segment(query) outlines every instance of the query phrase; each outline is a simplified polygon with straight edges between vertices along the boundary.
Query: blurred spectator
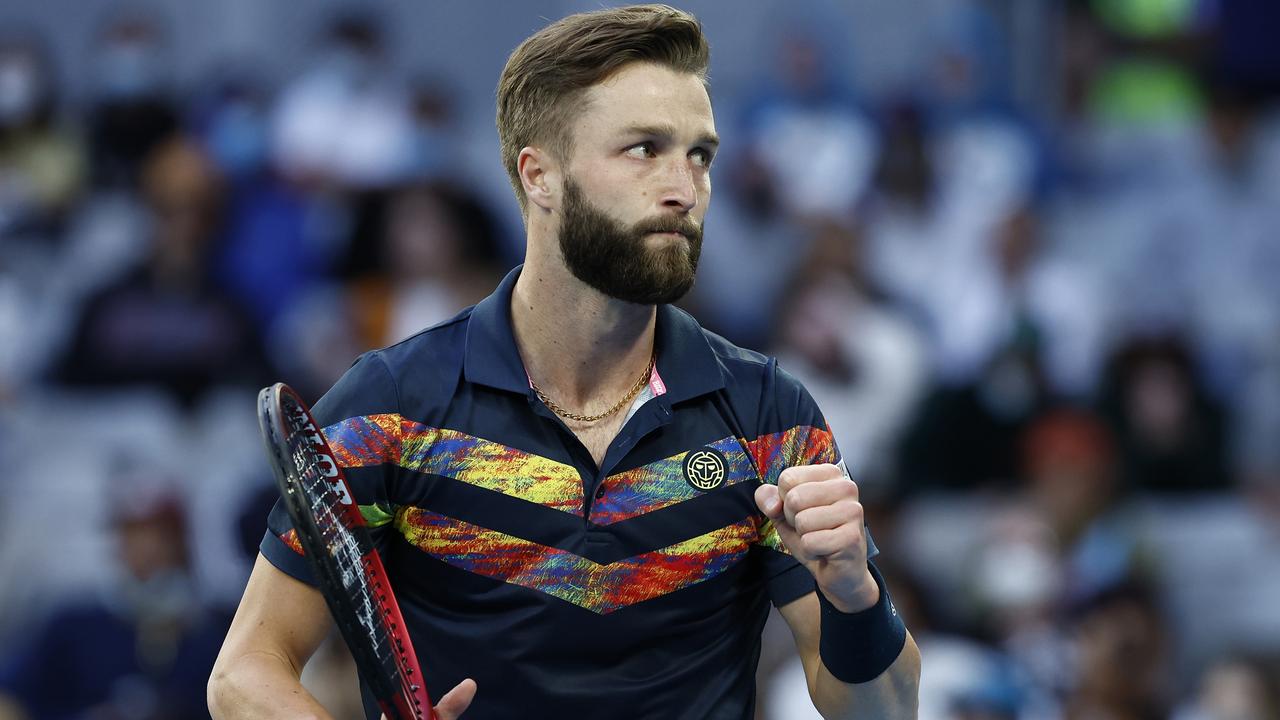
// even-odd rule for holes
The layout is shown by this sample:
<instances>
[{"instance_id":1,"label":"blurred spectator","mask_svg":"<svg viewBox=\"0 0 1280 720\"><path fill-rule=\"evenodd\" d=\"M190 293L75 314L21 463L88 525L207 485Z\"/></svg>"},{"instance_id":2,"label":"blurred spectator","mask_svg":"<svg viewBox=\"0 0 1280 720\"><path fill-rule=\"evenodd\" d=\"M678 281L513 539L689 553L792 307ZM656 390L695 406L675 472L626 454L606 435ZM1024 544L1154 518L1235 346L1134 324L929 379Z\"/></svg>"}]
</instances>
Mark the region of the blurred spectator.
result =
<instances>
[{"instance_id":1,"label":"blurred spectator","mask_svg":"<svg viewBox=\"0 0 1280 720\"><path fill-rule=\"evenodd\" d=\"M1105 311L1092 299L1090 276L1072 260L1049 253L1043 247L1039 219L1034 208L1020 208L994 227L983 253L950 260L934 270L927 285L920 285L927 297L938 383L913 430L906 437L908 472L914 479L957 487L1009 480L1017 470L1016 438L1024 424L1056 397L1087 397L1095 386L1104 346Z\"/></svg>"},{"instance_id":2,"label":"blurred spectator","mask_svg":"<svg viewBox=\"0 0 1280 720\"><path fill-rule=\"evenodd\" d=\"M346 288L338 283L323 283L303 294L281 314L267 339L267 350L273 366L279 369L281 380L288 383L307 401L314 403L348 370L358 355L371 349L362 339L360 320Z\"/></svg>"},{"instance_id":3,"label":"blurred spectator","mask_svg":"<svg viewBox=\"0 0 1280 720\"><path fill-rule=\"evenodd\" d=\"M706 327L745 347L765 347L771 340L769 319L775 315L789 280L808 253L814 234L811 228L800 224L786 214L766 169L759 160L749 155L715 160L718 168L723 168L728 193L710 204L704 223L708 236L699 266L696 284L687 302L696 305L699 321Z\"/></svg>"},{"instance_id":4,"label":"blurred spectator","mask_svg":"<svg viewBox=\"0 0 1280 720\"><path fill-rule=\"evenodd\" d=\"M771 62L759 71L765 81L745 99L740 121L741 152L724 151L716 162L728 184L729 198L711 204L706 222L717 240L706 245L698 283L690 300L704 324L743 346L760 347L775 340L762 317L775 317L788 283L807 254L817 230L825 221L846 221L867 191L877 160L879 141L876 130L841 70L844 58L824 32L830 28L807 28L793 23L776 39L762 41L772 48Z\"/></svg>"},{"instance_id":5,"label":"blurred spectator","mask_svg":"<svg viewBox=\"0 0 1280 720\"><path fill-rule=\"evenodd\" d=\"M1080 302L1089 292L1078 286L1079 276L1042 249L1038 200L1042 196L1046 162L1036 136L1010 103L1008 43L991 16L977 4L958 4L942 16L930 30L931 46L917 93L888 114L888 141L874 202L868 207L869 258L873 277L899 302L919 313L930 335L931 352L940 382L951 387L982 382L982 374L1001 364L997 359L1023 329L1037 334L1038 369L1047 373L1049 387L1077 393L1087 381L1090 343L1092 308ZM1057 340L1062 331L1077 334L1068 345Z\"/></svg>"},{"instance_id":6,"label":"blurred spectator","mask_svg":"<svg viewBox=\"0 0 1280 720\"><path fill-rule=\"evenodd\" d=\"M1172 716L1175 720L1258 720L1280 716L1280 667L1274 658L1269 662L1263 659L1241 656L1224 658L1214 663L1203 673L1193 698L1178 708Z\"/></svg>"},{"instance_id":7,"label":"blurred spectator","mask_svg":"<svg viewBox=\"0 0 1280 720\"><path fill-rule=\"evenodd\" d=\"M383 237L381 272L357 279L350 288L364 347L387 346L448 318L489 294L507 268L502 262L494 218L480 202L466 192L445 184L417 184L396 192L390 200Z\"/></svg>"},{"instance_id":8,"label":"blurred spectator","mask_svg":"<svg viewBox=\"0 0 1280 720\"><path fill-rule=\"evenodd\" d=\"M978 3L955 3L933 23L930 34L930 51L921 82L923 105L930 128L929 151L932 155L942 212L947 216L954 242L963 243L967 234L980 234L992 224L1033 199L1045 176L1045 154L1037 135L1011 102L1009 42L989 12Z\"/></svg>"},{"instance_id":9,"label":"blurred spectator","mask_svg":"<svg viewBox=\"0 0 1280 720\"><path fill-rule=\"evenodd\" d=\"M40 628L20 646L0 654L0 698L6 698L31 720L86 718L156 720L188 720L207 716L204 688L229 620L203 607L191 581L186 511L171 485L144 469L130 468L111 480L110 523L120 569L115 583L101 595L82 598L54 610Z\"/></svg>"},{"instance_id":10,"label":"blurred spectator","mask_svg":"<svg viewBox=\"0 0 1280 720\"><path fill-rule=\"evenodd\" d=\"M84 180L85 160L79 142L59 120L53 73L47 56L33 38L0 39L0 237L33 231L48 231L73 206Z\"/></svg>"},{"instance_id":11,"label":"blurred spectator","mask_svg":"<svg viewBox=\"0 0 1280 720\"><path fill-rule=\"evenodd\" d=\"M238 300L252 315L258 332L266 338L283 312L330 275L350 235L345 199L330 191L306 186L301 178L285 176L270 164L270 98L258 80L248 73L230 71L215 80L196 113L196 125L208 155L227 179L223 213L224 221L220 241L211 250L210 269L218 285Z\"/></svg>"},{"instance_id":12,"label":"blurred spectator","mask_svg":"<svg viewBox=\"0 0 1280 720\"><path fill-rule=\"evenodd\" d=\"M1046 413L1031 423L1022 441L1021 469L1026 481L1024 489L1012 498L996 500L982 522L983 530L972 550L967 592L973 603L970 613L979 621L978 629L1009 656L1040 705L1053 703L1072 687L1079 670L1073 666L1070 639L1062 627L1066 610L1130 584L1134 578L1151 577L1141 525L1120 498L1116 474L1116 460L1108 429L1101 420L1084 411L1063 408Z\"/></svg>"},{"instance_id":13,"label":"blurred spectator","mask_svg":"<svg viewBox=\"0 0 1280 720\"><path fill-rule=\"evenodd\" d=\"M1273 279L1280 270L1280 243L1276 242L1275 228L1280 221L1280 206L1274 182L1280 158L1276 153L1276 128L1261 101L1242 90L1230 86L1213 88L1209 95L1206 157L1195 194L1183 202L1194 211L1188 214L1188 224L1194 222L1190 252L1192 303L1186 325L1209 392L1231 403L1246 396L1244 386L1263 361L1280 325L1280 288Z\"/></svg>"},{"instance_id":14,"label":"blurred spectator","mask_svg":"<svg viewBox=\"0 0 1280 720\"><path fill-rule=\"evenodd\" d=\"M777 325L779 362L800 379L821 407L849 469L867 494L886 491L894 475L894 444L918 402L928 377L923 342L914 328L900 313L885 305L866 283L861 259L860 236L834 223L826 223L818 230L819 236L809 259L798 268L784 297Z\"/></svg>"},{"instance_id":15,"label":"blurred spectator","mask_svg":"<svg viewBox=\"0 0 1280 720\"><path fill-rule=\"evenodd\" d=\"M1207 394L1189 351L1181 340L1171 337L1131 341L1118 349L1111 360L1101 398L1103 411L1114 428L1120 449L1124 477L1131 487L1157 491L1190 491L1228 488L1231 483L1224 444L1227 428L1223 409Z\"/></svg>"},{"instance_id":16,"label":"blurred spectator","mask_svg":"<svg viewBox=\"0 0 1280 720\"><path fill-rule=\"evenodd\" d=\"M1019 428L1055 390L1078 392L1087 379L1093 342L1087 337L1098 323L1074 272L1039 249L1039 221L1031 207L1045 165L1031 131L1012 111L1008 101L1006 44L991 18L977 6L965 4L950 11L931 33L932 46L918 95L896 105L887 116L886 141L875 192L865 210L870 276L899 304L913 313L926 331L936 385L903 442L904 485L931 484L966 488L1011 478L1015 470L1013 440Z\"/></svg>"},{"instance_id":17,"label":"blurred spectator","mask_svg":"<svg viewBox=\"0 0 1280 720\"><path fill-rule=\"evenodd\" d=\"M943 234L946 230L937 209L940 190L935 159L929 149L929 131L923 111L917 103L894 103L885 114L884 145L876 171L874 188L860 215L865 228L867 272L874 283L888 293L894 302L912 312L920 323L927 323L931 305L926 295L932 271L943 263L942 252Z\"/></svg>"},{"instance_id":18,"label":"blurred spectator","mask_svg":"<svg viewBox=\"0 0 1280 720\"><path fill-rule=\"evenodd\" d=\"M406 179L417 180L445 179L446 174L455 167L457 160L457 146L458 98L455 90L444 81L419 78L410 87L412 123L412 148L407 159Z\"/></svg>"},{"instance_id":19,"label":"blurred spectator","mask_svg":"<svg viewBox=\"0 0 1280 720\"><path fill-rule=\"evenodd\" d=\"M1069 602L1095 595L1132 577L1149 574L1147 551L1140 536L1142 526L1125 505L1118 473L1116 451L1109 429L1101 419L1086 411L1063 408L1049 412L1030 425L1022 443L1027 499L1052 532L1064 565L1063 585L1059 593Z\"/></svg>"},{"instance_id":20,"label":"blurred spectator","mask_svg":"<svg viewBox=\"0 0 1280 720\"><path fill-rule=\"evenodd\" d=\"M1077 609L1072 625L1074 633L1074 684L1064 703L1064 720L1161 720L1168 717L1172 688L1169 680L1170 632L1157 598L1150 588L1135 584L1115 588L1092 599Z\"/></svg>"},{"instance_id":21,"label":"blurred spectator","mask_svg":"<svg viewBox=\"0 0 1280 720\"><path fill-rule=\"evenodd\" d=\"M1031 506L1020 500L993 506L981 522L981 533L972 549L964 592L970 604L966 611L979 635L1007 654L1040 692L1049 697L1057 697L1071 679L1065 638L1059 625L1062 593L1066 584L1066 568L1057 539L1047 521Z\"/></svg>"},{"instance_id":22,"label":"blurred spectator","mask_svg":"<svg viewBox=\"0 0 1280 720\"><path fill-rule=\"evenodd\" d=\"M268 159L268 96L260 81L250 71L227 69L216 75L208 81L209 88L195 103L192 119L195 133L200 137L209 156L232 185L255 178L265 171Z\"/></svg>"},{"instance_id":23,"label":"blurred spectator","mask_svg":"<svg viewBox=\"0 0 1280 720\"><path fill-rule=\"evenodd\" d=\"M769 185L769 193L789 215L796 217L819 216L843 217L851 212L867 188L877 157L878 138L874 127L855 98L852 88L838 70L836 51L828 47L820 33L796 27L784 33L766 73L770 74L758 95L748 101L744 125L746 146L751 162L759 164L764 172L756 177Z\"/></svg>"},{"instance_id":24,"label":"blurred spectator","mask_svg":"<svg viewBox=\"0 0 1280 720\"><path fill-rule=\"evenodd\" d=\"M65 383L92 386L143 384L161 386L185 402L191 402L205 390L220 383L263 383L265 371L264 356L251 322L238 306L210 282L208 263L209 244L217 235L221 194L220 179L206 157L187 140L174 140L159 148L146 162L141 180L153 221L151 253L143 265L86 302L70 345L58 366L56 377Z\"/></svg>"},{"instance_id":25,"label":"blurred spectator","mask_svg":"<svg viewBox=\"0 0 1280 720\"><path fill-rule=\"evenodd\" d=\"M406 178L414 168L415 134L412 101L406 86L395 79L386 59L385 40L374 16L352 13L339 16L329 26L315 62L304 74L283 90L272 116L271 143L274 160L285 173L309 183L333 183L357 189L384 187Z\"/></svg>"},{"instance_id":26,"label":"blurred spectator","mask_svg":"<svg viewBox=\"0 0 1280 720\"><path fill-rule=\"evenodd\" d=\"M109 188L133 188L138 185L141 166L152 151L179 130L179 114L170 96L169 80L170 56L159 20L140 11L130 11L109 19L98 36L91 58L95 81L88 121L92 177L95 186Z\"/></svg>"},{"instance_id":27,"label":"blurred spectator","mask_svg":"<svg viewBox=\"0 0 1280 720\"><path fill-rule=\"evenodd\" d=\"M943 383L970 380L1024 332L1034 338L1032 350L1051 393L1085 397L1094 388L1102 358L1103 314L1089 276L1076 265L1050 253L1044 244L1042 225L1037 208L1029 206L1017 208L990 228L986 246L968 257L936 269L931 287L934 296L932 312L937 361Z\"/></svg>"}]
</instances>

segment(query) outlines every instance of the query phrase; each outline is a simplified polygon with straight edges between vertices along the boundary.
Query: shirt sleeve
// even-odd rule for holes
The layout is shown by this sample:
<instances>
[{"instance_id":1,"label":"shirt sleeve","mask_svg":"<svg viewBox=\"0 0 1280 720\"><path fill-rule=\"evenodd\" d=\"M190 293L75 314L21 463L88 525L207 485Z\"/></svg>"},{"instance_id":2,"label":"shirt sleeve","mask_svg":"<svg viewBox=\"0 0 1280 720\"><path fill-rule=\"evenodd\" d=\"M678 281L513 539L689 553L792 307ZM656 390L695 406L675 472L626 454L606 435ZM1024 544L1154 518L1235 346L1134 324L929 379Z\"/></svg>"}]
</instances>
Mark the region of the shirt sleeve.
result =
<instances>
[{"instance_id":1,"label":"shirt sleeve","mask_svg":"<svg viewBox=\"0 0 1280 720\"><path fill-rule=\"evenodd\" d=\"M783 470L792 466L830 463L844 465L829 427L815 401L801 383L771 360L759 421L761 432L749 445L762 483L776 484ZM780 607L816 589L812 575L785 548L773 523L762 514L758 514L759 533L756 545L768 583L768 591L773 604ZM878 553L868 531L868 558Z\"/></svg>"},{"instance_id":2,"label":"shirt sleeve","mask_svg":"<svg viewBox=\"0 0 1280 720\"><path fill-rule=\"evenodd\" d=\"M394 509L389 500L399 467L403 420L399 411L398 394L392 375L378 352L362 356L314 406L312 412L349 484L353 499L366 519L375 547L384 549ZM280 570L308 584L316 584L285 505L278 499L268 517L267 530L259 548L264 557Z\"/></svg>"}]
</instances>

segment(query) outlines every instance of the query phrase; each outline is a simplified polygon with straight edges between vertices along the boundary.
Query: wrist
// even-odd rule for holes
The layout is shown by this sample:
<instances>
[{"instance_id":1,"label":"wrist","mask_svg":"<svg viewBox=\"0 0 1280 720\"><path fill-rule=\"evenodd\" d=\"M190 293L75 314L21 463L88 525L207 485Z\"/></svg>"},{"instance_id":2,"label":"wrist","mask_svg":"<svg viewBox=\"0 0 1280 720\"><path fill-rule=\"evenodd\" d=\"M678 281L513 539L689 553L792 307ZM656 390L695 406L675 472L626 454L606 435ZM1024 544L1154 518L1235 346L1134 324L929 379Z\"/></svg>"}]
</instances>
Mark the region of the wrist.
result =
<instances>
[{"instance_id":1,"label":"wrist","mask_svg":"<svg viewBox=\"0 0 1280 720\"><path fill-rule=\"evenodd\" d=\"M831 675L842 682L853 684L867 682L880 676L897 658L905 645L907 631L893 604L881 577L873 565L868 564L870 574L877 588L878 598L872 605L861 611L850 613L840 611L831 600L818 590L821 613L819 654L823 664Z\"/></svg>"},{"instance_id":2,"label":"wrist","mask_svg":"<svg viewBox=\"0 0 1280 720\"><path fill-rule=\"evenodd\" d=\"M880 588L875 578L870 571L869 566L865 566L858 583L844 588L824 588L819 584L819 592L835 609L844 614L851 614L866 610L876 605L881 595Z\"/></svg>"}]
</instances>

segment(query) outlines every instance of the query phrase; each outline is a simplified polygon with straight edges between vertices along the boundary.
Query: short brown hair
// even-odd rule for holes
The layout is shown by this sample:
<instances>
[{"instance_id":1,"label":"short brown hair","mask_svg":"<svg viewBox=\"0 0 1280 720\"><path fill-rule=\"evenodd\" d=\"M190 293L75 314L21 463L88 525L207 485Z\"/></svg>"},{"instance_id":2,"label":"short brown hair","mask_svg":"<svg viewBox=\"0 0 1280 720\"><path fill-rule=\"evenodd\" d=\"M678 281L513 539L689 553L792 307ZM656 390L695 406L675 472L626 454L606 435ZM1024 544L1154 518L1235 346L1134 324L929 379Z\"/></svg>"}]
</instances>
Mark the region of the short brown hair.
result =
<instances>
[{"instance_id":1,"label":"short brown hair","mask_svg":"<svg viewBox=\"0 0 1280 720\"><path fill-rule=\"evenodd\" d=\"M585 90L632 62L651 62L698 76L705 84L710 52L699 22L689 13L656 3L574 14L549 25L524 41L509 57L497 87L497 124L503 161L523 212L527 210L527 200L518 174L517 161L521 148L539 143L565 161L572 153L571 120L581 110Z\"/></svg>"}]
</instances>

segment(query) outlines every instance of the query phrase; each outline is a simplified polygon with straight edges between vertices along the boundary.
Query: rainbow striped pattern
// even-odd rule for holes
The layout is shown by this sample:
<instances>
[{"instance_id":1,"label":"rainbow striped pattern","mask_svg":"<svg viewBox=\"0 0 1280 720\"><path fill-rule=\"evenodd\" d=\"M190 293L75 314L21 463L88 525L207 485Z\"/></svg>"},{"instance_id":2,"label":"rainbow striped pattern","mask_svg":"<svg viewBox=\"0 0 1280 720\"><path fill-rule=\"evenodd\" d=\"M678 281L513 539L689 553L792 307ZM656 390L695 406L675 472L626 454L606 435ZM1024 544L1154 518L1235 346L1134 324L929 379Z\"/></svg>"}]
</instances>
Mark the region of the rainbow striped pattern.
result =
<instances>
[{"instance_id":1,"label":"rainbow striped pattern","mask_svg":"<svg viewBox=\"0 0 1280 720\"><path fill-rule=\"evenodd\" d=\"M406 508L397 517L396 526L408 541L434 557L449 564L474 573L543 592L602 615L699 583L721 573L745 556L758 531L754 521L749 518L711 532L616 562L603 564L570 552L532 542L418 508Z\"/></svg>"},{"instance_id":2,"label":"rainbow striped pattern","mask_svg":"<svg viewBox=\"0 0 1280 720\"><path fill-rule=\"evenodd\" d=\"M614 562L605 563L420 507L403 506L379 509L392 516L391 524L409 543L444 563L486 577L541 592L595 613L605 614L715 578L743 559L754 544L785 552L771 523L757 512L710 532ZM323 430L337 459L345 468L386 464L457 481L557 511L584 517L583 479L573 466L453 430L428 427L392 413L351 418ZM597 526L613 525L685 502L704 494L684 481L682 465L689 450L606 478L587 519ZM775 483L783 468L792 465L835 461L835 451L829 431L804 425L749 441L729 436L708 445L727 459L725 487L759 479Z\"/></svg>"}]
</instances>

